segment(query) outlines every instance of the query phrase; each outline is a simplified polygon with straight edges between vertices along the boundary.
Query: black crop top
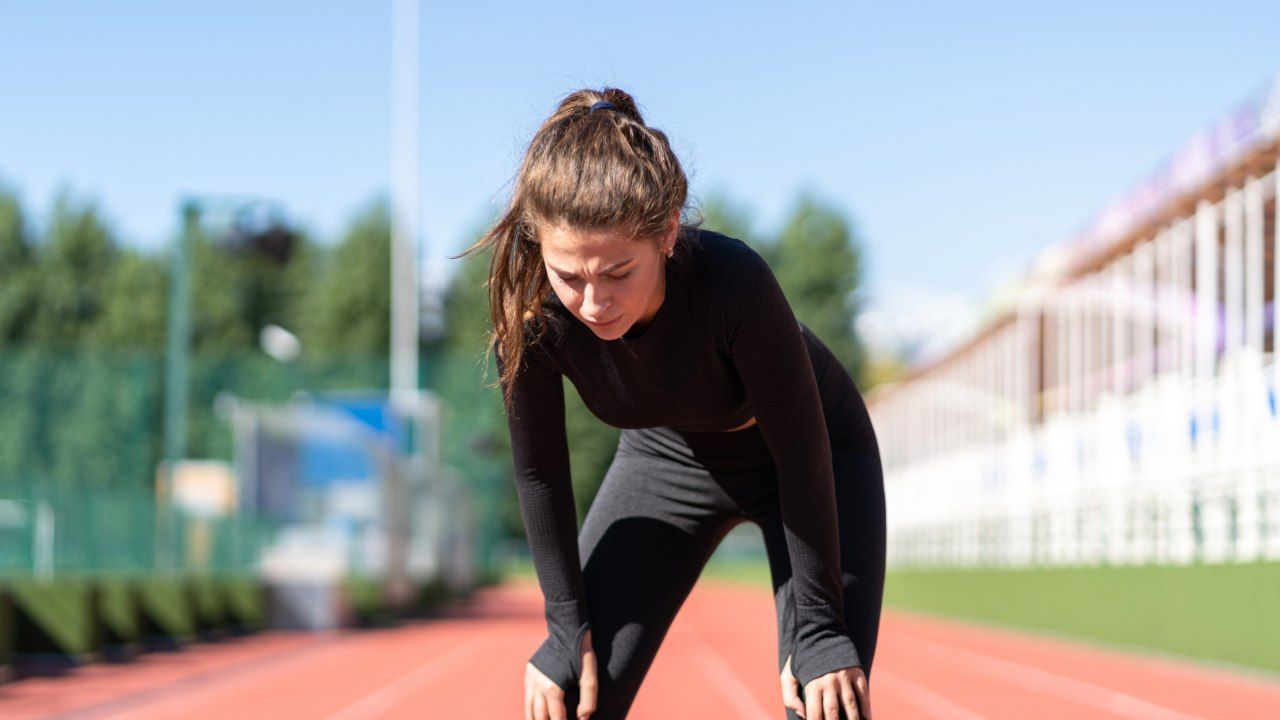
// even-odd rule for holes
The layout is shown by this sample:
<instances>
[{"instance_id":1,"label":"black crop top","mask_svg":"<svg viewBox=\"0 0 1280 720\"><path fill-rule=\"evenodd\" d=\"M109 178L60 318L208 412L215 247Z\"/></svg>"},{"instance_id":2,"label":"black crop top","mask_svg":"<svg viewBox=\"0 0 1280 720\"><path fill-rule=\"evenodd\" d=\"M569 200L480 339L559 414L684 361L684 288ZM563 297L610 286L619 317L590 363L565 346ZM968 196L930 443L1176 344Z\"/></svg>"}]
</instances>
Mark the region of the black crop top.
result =
<instances>
[{"instance_id":1,"label":"black crop top","mask_svg":"<svg viewBox=\"0 0 1280 720\"><path fill-rule=\"evenodd\" d=\"M692 432L731 430L755 417L777 467L781 511L791 564L797 626L791 672L802 685L833 670L861 664L844 622L831 448L857 443L877 452L865 408L847 372L819 339L797 321L767 262L744 242L701 229L680 241L689 243L686 257L667 262L665 299L651 322L636 336L603 341L550 295L545 308L552 323L540 341L526 348L513 388L513 405L508 416L517 491L535 570L544 596L549 632L567 658L574 656L590 621L583 590L564 416L563 376L572 381L589 410L605 423L621 428L667 427Z\"/></svg>"}]
</instances>

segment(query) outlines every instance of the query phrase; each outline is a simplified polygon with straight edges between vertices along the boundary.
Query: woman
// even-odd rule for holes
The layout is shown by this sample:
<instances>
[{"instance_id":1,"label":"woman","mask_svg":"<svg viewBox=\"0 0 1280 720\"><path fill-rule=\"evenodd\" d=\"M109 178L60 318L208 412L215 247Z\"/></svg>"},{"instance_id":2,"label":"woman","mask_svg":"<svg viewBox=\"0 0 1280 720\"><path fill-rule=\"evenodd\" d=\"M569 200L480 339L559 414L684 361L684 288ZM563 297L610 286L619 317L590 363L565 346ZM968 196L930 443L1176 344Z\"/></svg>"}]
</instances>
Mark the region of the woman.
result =
<instances>
[{"instance_id":1,"label":"woman","mask_svg":"<svg viewBox=\"0 0 1280 720\"><path fill-rule=\"evenodd\" d=\"M492 248L489 288L497 366L511 435L518 497L545 606L549 635L525 666L525 720L624 719L672 621L718 542L738 523L759 524L770 561L778 623L778 665L788 719L871 718L868 680L879 626L885 558L884 494L878 451L866 409L848 373L808 328L798 323L766 262L743 242L680 222L687 195L687 180L662 131L647 127L628 93L612 88L569 94L537 132L523 160L507 212L466 254ZM622 429L617 452L577 536L564 418L563 377L573 382L587 407L603 421Z\"/></svg>"}]
</instances>

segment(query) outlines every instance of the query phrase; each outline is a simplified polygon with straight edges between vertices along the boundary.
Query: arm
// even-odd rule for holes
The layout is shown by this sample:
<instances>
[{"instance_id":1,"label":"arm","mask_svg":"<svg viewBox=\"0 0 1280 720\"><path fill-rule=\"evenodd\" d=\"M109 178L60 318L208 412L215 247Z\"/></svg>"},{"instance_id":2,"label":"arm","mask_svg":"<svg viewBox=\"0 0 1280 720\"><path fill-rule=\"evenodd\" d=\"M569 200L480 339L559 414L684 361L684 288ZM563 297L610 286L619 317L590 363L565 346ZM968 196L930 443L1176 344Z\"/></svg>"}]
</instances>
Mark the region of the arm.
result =
<instances>
[{"instance_id":1,"label":"arm","mask_svg":"<svg viewBox=\"0 0 1280 720\"><path fill-rule=\"evenodd\" d=\"M590 629L577 544L577 518L571 482L565 419L563 384L560 373L543 364L529 349L524 352L514 381L512 410L508 415L514 467L514 479L531 555L544 599L549 636L529 662L564 690L578 678L581 670L579 648L583 635ZM499 374L504 365L498 360Z\"/></svg>"},{"instance_id":2,"label":"arm","mask_svg":"<svg viewBox=\"0 0 1280 720\"><path fill-rule=\"evenodd\" d=\"M791 565L796 629L791 669L802 690L810 681L836 670L862 664L844 623L839 539L831 448L814 373L798 323L773 274L763 259L753 253L735 294L740 299L726 308L725 327L731 356L778 471L780 507Z\"/></svg>"}]
</instances>

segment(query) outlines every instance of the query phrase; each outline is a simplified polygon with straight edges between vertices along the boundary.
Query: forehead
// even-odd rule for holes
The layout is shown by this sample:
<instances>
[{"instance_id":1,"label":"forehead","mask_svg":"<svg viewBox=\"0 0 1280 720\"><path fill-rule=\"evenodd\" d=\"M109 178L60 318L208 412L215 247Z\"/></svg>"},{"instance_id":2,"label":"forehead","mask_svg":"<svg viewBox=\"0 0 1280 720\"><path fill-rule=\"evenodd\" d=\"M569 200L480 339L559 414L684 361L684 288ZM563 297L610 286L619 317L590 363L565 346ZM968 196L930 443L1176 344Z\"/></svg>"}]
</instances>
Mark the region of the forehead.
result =
<instances>
[{"instance_id":1,"label":"forehead","mask_svg":"<svg viewBox=\"0 0 1280 720\"><path fill-rule=\"evenodd\" d=\"M632 237L629 231L616 229L580 229L563 226L549 226L539 230L538 237L541 244L543 257L551 264L563 268L579 265L591 267L609 265L628 258L635 254L639 240Z\"/></svg>"}]
</instances>

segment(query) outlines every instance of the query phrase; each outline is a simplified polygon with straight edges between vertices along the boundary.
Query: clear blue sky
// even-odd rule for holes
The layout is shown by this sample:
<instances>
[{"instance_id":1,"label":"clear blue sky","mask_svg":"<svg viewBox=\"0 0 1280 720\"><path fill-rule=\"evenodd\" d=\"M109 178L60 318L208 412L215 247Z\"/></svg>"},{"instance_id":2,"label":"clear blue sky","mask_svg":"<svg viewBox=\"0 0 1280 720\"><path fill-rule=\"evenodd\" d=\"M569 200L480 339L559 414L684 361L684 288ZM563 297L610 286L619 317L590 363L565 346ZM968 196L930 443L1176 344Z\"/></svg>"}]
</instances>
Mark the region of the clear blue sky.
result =
<instances>
[{"instance_id":1,"label":"clear blue sky","mask_svg":"<svg viewBox=\"0 0 1280 720\"><path fill-rule=\"evenodd\" d=\"M1252 2L828 2L760 3L428 2L423 17L424 238L436 254L457 251L490 205L502 202L524 144L561 95L583 85L617 84L637 97L650 123L669 132L699 194L718 186L752 207L765 231L776 226L799 188L806 186L847 210L857 223L868 258L867 290L882 332L933 333L973 307L997 283L1019 274L1037 250L1076 231L1110 198L1143 177L1188 137L1276 72L1280 3ZM185 192L235 192L270 196L323 237L332 237L367 199L387 188L390 169L390 0L183 3L10 0L0 13L0 176L42 215L60 184L99 201L127 243L153 248L173 232L178 198Z\"/></svg>"}]
</instances>

